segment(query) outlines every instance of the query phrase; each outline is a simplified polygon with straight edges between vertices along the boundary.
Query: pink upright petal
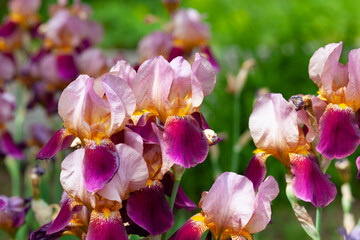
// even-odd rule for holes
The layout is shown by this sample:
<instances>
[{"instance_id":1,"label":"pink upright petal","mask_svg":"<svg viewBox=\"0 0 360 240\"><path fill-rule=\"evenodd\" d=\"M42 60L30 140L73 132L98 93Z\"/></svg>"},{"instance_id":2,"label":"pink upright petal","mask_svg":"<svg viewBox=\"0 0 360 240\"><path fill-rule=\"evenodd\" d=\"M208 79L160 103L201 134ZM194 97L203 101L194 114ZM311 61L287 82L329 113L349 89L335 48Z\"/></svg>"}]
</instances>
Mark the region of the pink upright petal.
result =
<instances>
[{"instance_id":1,"label":"pink upright petal","mask_svg":"<svg viewBox=\"0 0 360 240\"><path fill-rule=\"evenodd\" d=\"M108 214L97 210L93 210L91 214L90 222L88 230L86 237L87 240L100 240L98 239L107 240L129 240L127 235L126 230L122 221L121 216L119 211L111 211L109 216L105 215Z\"/></svg>"},{"instance_id":2,"label":"pink upright petal","mask_svg":"<svg viewBox=\"0 0 360 240\"><path fill-rule=\"evenodd\" d=\"M81 52L78 57L76 62L80 73L85 74L85 73L91 76L95 76L95 77L99 76L103 73L108 70L107 67L107 61L106 57L100 49L96 48L90 48Z\"/></svg>"},{"instance_id":3,"label":"pink upright petal","mask_svg":"<svg viewBox=\"0 0 360 240\"><path fill-rule=\"evenodd\" d=\"M213 233L218 236L224 231L228 229L239 234L251 218L255 208L254 204L255 198L255 194L252 182L244 176L229 172L225 172L217 178L215 182L207 194L201 198L202 203L201 207L206 217L206 225L214 224L219 232Z\"/></svg>"},{"instance_id":4,"label":"pink upright petal","mask_svg":"<svg viewBox=\"0 0 360 240\"><path fill-rule=\"evenodd\" d=\"M355 114L351 108L347 107L343 109L338 105L334 104L329 104L325 112L321 118L319 126L320 136L320 141L316 148L317 151L326 157L330 159L334 158L339 159L346 157L353 153L356 149L360 142L360 131L355 118Z\"/></svg>"},{"instance_id":5,"label":"pink upright petal","mask_svg":"<svg viewBox=\"0 0 360 240\"><path fill-rule=\"evenodd\" d=\"M36 156L37 159L48 159L54 157L58 151L63 150L69 147L74 139L75 139L75 136L69 134L65 128L62 128L55 132L55 133L47 143L39 152Z\"/></svg>"},{"instance_id":6,"label":"pink upright petal","mask_svg":"<svg viewBox=\"0 0 360 240\"><path fill-rule=\"evenodd\" d=\"M119 61L110 69L110 73L116 76L121 78L125 81L126 81L128 85L132 88L133 88L133 82L135 81L136 73L136 72L131 65L127 62L123 60L120 61Z\"/></svg>"},{"instance_id":7,"label":"pink upright petal","mask_svg":"<svg viewBox=\"0 0 360 240\"><path fill-rule=\"evenodd\" d=\"M137 51L140 58L140 61L144 61L153 57L161 55L170 61L173 59L168 59L173 43L172 39L171 34L165 32L155 31L146 36L140 40Z\"/></svg>"},{"instance_id":8,"label":"pink upright petal","mask_svg":"<svg viewBox=\"0 0 360 240\"><path fill-rule=\"evenodd\" d=\"M260 185L263 181L266 175L266 166L265 162L267 158L270 155L263 153L265 152L262 152L255 154L250 161L245 172L244 176L245 176L250 180L252 181L254 188L255 191L257 191Z\"/></svg>"},{"instance_id":9,"label":"pink upright petal","mask_svg":"<svg viewBox=\"0 0 360 240\"><path fill-rule=\"evenodd\" d=\"M183 99L187 96L190 91L191 93L191 65L182 57L177 57L170 62L170 64L174 71L174 80L171 87L170 92L169 99L171 102L177 98Z\"/></svg>"},{"instance_id":10,"label":"pink upright petal","mask_svg":"<svg viewBox=\"0 0 360 240\"><path fill-rule=\"evenodd\" d=\"M169 239L170 240L201 240L203 235L208 228L205 224L205 223L201 221L197 221L197 219L202 219L204 218L200 213L195 215L184 223Z\"/></svg>"},{"instance_id":11,"label":"pink upright petal","mask_svg":"<svg viewBox=\"0 0 360 240\"><path fill-rule=\"evenodd\" d=\"M0 80L6 80L4 81L11 80L15 75L16 71L16 67L13 61L5 55L1 53L0 54Z\"/></svg>"},{"instance_id":12,"label":"pink upright petal","mask_svg":"<svg viewBox=\"0 0 360 240\"><path fill-rule=\"evenodd\" d=\"M209 149L209 145L205 135L195 119L190 116L186 116L182 118L174 116L172 116L167 119L164 129L164 145L166 154L174 163L182 166L187 168L195 166L200 163L202 163L206 159Z\"/></svg>"},{"instance_id":13,"label":"pink upright petal","mask_svg":"<svg viewBox=\"0 0 360 240\"><path fill-rule=\"evenodd\" d=\"M332 43L325 46L317 50L313 55L310 60L309 67L309 76L319 88L322 87L328 95L333 91L332 86L339 62L340 57L342 48L342 42L338 43Z\"/></svg>"},{"instance_id":14,"label":"pink upright petal","mask_svg":"<svg viewBox=\"0 0 360 240\"><path fill-rule=\"evenodd\" d=\"M161 56L146 60L140 67L137 72L135 81L133 85L133 89L136 99L137 104L140 109L148 109L155 108L160 115L160 118L166 117L165 115L169 114L170 108L170 103L168 97L170 93L170 89L174 78L174 72L169 63Z\"/></svg>"},{"instance_id":15,"label":"pink upright petal","mask_svg":"<svg viewBox=\"0 0 360 240\"><path fill-rule=\"evenodd\" d=\"M120 160L119 163L120 167L118 171L110 182L105 185L102 189L98 191L98 194L109 200L120 202L126 198L130 193L138 190L144 187L147 181L148 177L148 171L146 163L141 155L134 149L124 144L116 144L116 150Z\"/></svg>"},{"instance_id":16,"label":"pink upright petal","mask_svg":"<svg viewBox=\"0 0 360 240\"><path fill-rule=\"evenodd\" d=\"M103 188L106 183L110 182L116 173L119 168L119 155L118 155L114 144L108 139L102 139L99 143L90 140L86 142L84 147L85 151L84 159L83 172L85 184L85 188L90 192L95 192Z\"/></svg>"},{"instance_id":17,"label":"pink upright petal","mask_svg":"<svg viewBox=\"0 0 360 240\"><path fill-rule=\"evenodd\" d=\"M109 106L111 110L111 122L106 132L107 136L110 136L124 127L125 123L130 117L134 111L136 106L136 101L133 93L131 89L127 83L122 79L111 74L105 74L100 80L104 89Z\"/></svg>"},{"instance_id":18,"label":"pink upright petal","mask_svg":"<svg viewBox=\"0 0 360 240\"><path fill-rule=\"evenodd\" d=\"M287 160L289 151L296 149L299 144L299 131L297 121L297 113L293 105L284 99L281 94L267 94L260 97L256 102L249 120L249 126L251 135L256 146L260 149L277 157L284 164L283 160Z\"/></svg>"},{"instance_id":19,"label":"pink upright petal","mask_svg":"<svg viewBox=\"0 0 360 240\"><path fill-rule=\"evenodd\" d=\"M171 210L166 200L163 190L162 184L158 181L153 181L151 186L147 186L138 191L134 192L129 198L127 204L127 212L129 217L137 224L141 227L148 231L153 236L164 233L169 230L172 226L174 222L174 218Z\"/></svg>"},{"instance_id":20,"label":"pink upright petal","mask_svg":"<svg viewBox=\"0 0 360 240\"><path fill-rule=\"evenodd\" d=\"M350 50L349 56L348 67L349 81L347 85L345 95L346 103L350 105L354 108L354 111L357 111L360 107L360 102L359 98L360 90L360 49L355 49L351 51Z\"/></svg>"},{"instance_id":21,"label":"pink upright petal","mask_svg":"<svg viewBox=\"0 0 360 240\"><path fill-rule=\"evenodd\" d=\"M291 157L291 172L294 176L292 184L295 196L304 201L310 202L316 207L324 207L333 201L337 193L336 186L329 180L329 176L323 174L319 166L318 161L316 157L311 155L306 156L299 154L293 154Z\"/></svg>"},{"instance_id":22,"label":"pink upright petal","mask_svg":"<svg viewBox=\"0 0 360 240\"><path fill-rule=\"evenodd\" d=\"M246 231L252 234L259 232L265 229L271 219L271 201L274 200L279 193L279 187L275 179L271 176L268 176L265 181L261 183L257 194L255 200L255 210L249 222L245 227Z\"/></svg>"}]
</instances>

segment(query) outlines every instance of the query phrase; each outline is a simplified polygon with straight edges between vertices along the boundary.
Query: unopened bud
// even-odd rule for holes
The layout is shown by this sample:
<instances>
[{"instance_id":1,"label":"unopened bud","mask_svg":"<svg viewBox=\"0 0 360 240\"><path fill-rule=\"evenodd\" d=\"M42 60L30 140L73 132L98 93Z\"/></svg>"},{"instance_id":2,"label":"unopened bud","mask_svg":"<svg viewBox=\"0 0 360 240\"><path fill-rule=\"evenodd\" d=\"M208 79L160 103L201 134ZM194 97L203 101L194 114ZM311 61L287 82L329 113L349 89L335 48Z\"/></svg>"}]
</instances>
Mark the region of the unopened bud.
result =
<instances>
[{"instance_id":1,"label":"unopened bud","mask_svg":"<svg viewBox=\"0 0 360 240\"><path fill-rule=\"evenodd\" d=\"M30 175L31 184L31 188L34 199L38 199L40 195L40 190L41 176L45 173L45 169L39 166L34 166L36 167L32 168Z\"/></svg>"},{"instance_id":2,"label":"unopened bud","mask_svg":"<svg viewBox=\"0 0 360 240\"><path fill-rule=\"evenodd\" d=\"M350 181L351 177L350 161L349 163L348 159L342 159L335 162L335 166L339 173L342 181L345 183Z\"/></svg>"},{"instance_id":3,"label":"unopened bud","mask_svg":"<svg viewBox=\"0 0 360 240\"><path fill-rule=\"evenodd\" d=\"M173 12L179 7L181 0L162 0L163 3L165 7L171 15L172 11Z\"/></svg>"}]
</instances>

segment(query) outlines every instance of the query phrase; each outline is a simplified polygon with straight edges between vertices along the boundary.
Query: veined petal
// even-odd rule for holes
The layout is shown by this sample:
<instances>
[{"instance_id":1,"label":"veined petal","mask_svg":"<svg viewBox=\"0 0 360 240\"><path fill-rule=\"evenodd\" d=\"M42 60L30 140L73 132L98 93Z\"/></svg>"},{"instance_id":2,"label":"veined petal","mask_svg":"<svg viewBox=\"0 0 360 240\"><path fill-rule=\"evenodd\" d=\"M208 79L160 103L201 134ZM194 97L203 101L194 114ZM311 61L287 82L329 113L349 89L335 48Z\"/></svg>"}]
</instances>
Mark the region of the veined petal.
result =
<instances>
[{"instance_id":1,"label":"veined petal","mask_svg":"<svg viewBox=\"0 0 360 240\"><path fill-rule=\"evenodd\" d=\"M265 229L271 219L271 206L270 204L272 200L274 200L279 193L279 187L276 181L272 176L268 176L265 181L261 183L257 194L255 200L255 210L249 222L245 227L246 231L251 234L259 232Z\"/></svg>"},{"instance_id":2,"label":"veined petal","mask_svg":"<svg viewBox=\"0 0 360 240\"><path fill-rule=\"evenodd\" d=\"M135 97L131 89L127 83L122 79L111 74L105 74L101 79L101 83L105 92L111 111L111 122L108 127L106 131L106 135L110 136L124 127L125 123L130 117L134 111L136 106L136 102Z\"/></svg>"},{"instance_id":3,"label":"veined petal","mask_svg":"<svg viewBox=\"0 0 360 240\"><path fill-rule=\"evenodd\" d=\"M67 81L75 79L78 75L78 71L75 63L74 56L69 54L63 55L58 55L56 61L57 65L57 69L58 73L61 78Z\"/></svg>"},{"instance_id":4,"label":"veined petal","mask_svg":"<svg viewBox=\"0 0 360 240\"><path fill-rule=\"evenodd\" d=\"M250 161L245 172L244 176L245 176L250 180L252 181L254 188L255 191L257 191L260 185L263 181L266 175L266 166L265 162L267 158L269 155L263 152L261 152L255 154Z\"/></svg>"},{"instance_id":5,"label":"veined petal","mask_svg":"<svg viewBox=\"0 0 360 240\"><path fill-rule=\"evenodd\" d=\"M182 57L177 57L171 61L170 64L174 71L174 80L172 84L170 92L169 98L170 102L178 97L182 99L183 99L187 96L190 91L191 93L191 65Z\"/></svg>"},{"instance_id":6,"label":"veined petal","mask_svg":"<svg viewBox=\"0 0 360 240\"><path fill-rule=\"evenodd\" d=\"M289 164L283 161L288 161L288 152L297 148L299 143L299 131L297 121L297 113L293 105L284 99L281 94L267 94L260 97L256 102L249 120L249 126L251 135L256 146L260 149L277 157L285 165Z\"/></svg>"},{"instance_id":7,"label":"veined petal","mask_svg":"<svg viewBox=\"0 0 360 240\"><path fill-rule=\"evenodd\" d=\"M83 165L83 161L85 154L85 148L80 149L76 150L68 155L66 157L63 161L61 165L60 181L63 188L65 192L74 198L80 200L84 205L89 206L95 207L95 202L94 195L87 191L85 187L84 178L82 173Z\"/></svg>"},{"instance_id":8,"label":"veined petal","mask_svg":"<svg viewBox=\"0 0 360 240\"><path fill-rule=\"evenodd\" d=\"M293 154L290 156L291 160L291 172L294 176L292 184L295 196L304 201L310 202L316 207L324 207L333 201L337 193L336 186L329 180L329 176L323 174L319 166L318 161L316 157L311 155L306 156L299 154Z\"/></svg>"},{"instance_id":9,"label":"veined petal","mask_svg":"<svg viewBox=\"0 0 360 240\"><path fill-rule=\"evenodd\" d=\"M148 231L153 236L164 233L169 230L172 226L174 222L174 218L171 210L166 200L163 190L162 184L158 181L152 181L152 184L143 188L140 190L133 193L129 198L127 204L127 212L129 217L137 224L141 227Z\"/></svg>"},{"instance_id":10,"label":"veined petal","mask_svg":"<svg viewBox=\"0 0 360 240\"><path fill-rule=\"evenodd\" d=\"M202 53L204 53L205 54L207 59L211 64L215 71L218 72L220 69L220 67L218 63L213 55L213 54L209 46L204 46L206 47L202 48Z\"/></svg>"},{"instance_id":11,"label":"veined petal","mask_svg":"<svg viewBox=\"0 0 360 240\"><path fill-rule=\"evenodd\" d=\"M107 240L128 240L128 236L127 236L125 228L122 221L121 216L119 211L111 211L108 209L104 209L104 211L93 210L91 214L89 227L86 238L88 240L100 240L98 239Z\"/></svg>"},{"instance_id":12,"label":"veined petal","mask_svg":"<svg viewBox=\"0 0 360 240\"><path fill-rule=\"evenodd\" d=\"M317 151L326 157L330 159L334 158L339 159L346 157L353 153L356 149L360 142L360 133L359 128L356 122L355 114L351 108L347 107L343 109L338 105L334 104L329 104L326 110L320 120L319 128L320 136L320 141L316 148Z\"/></svg>"},{"instance_id":13,"label":"veined petal","mask_svg":"<svg viewBox=\"0 0 360 240\"><path fill-rule=\"evenodd\" d=\"M208 228L205 224L204 221L204 216L200 213L198 213L185 222L169 239L170 240L201 240L204 233Z\"/></svg>"},{"instance_id":14,"label":"veined petal","mask_svg":"<svg viewBox=\"0 0 360 240\"><path fill-rule=\"evenodd\" d=\"M209 145L206 137L196 120L190 116L186 116L182 118L174 116L170 116L167 120L165 124L164 131L164 145L166 154L174 163L182 166L187 168L195 166L200 163L201 163L206 159L209 149Z\"/></svg>"},{"instance_id":15,"label":"veined petal","mask_svg":"<svg viewBox=\"0 0 360 240\"><path fill-rule=\"evenodd\" d=\"M354 108L354 111L357 111L360 107L360 102L359 98L360 90L360 49L355 49L351 51L350 51L349 55L348 70L349 77L349 81L347 85L345 95L346 103L350 105Z\"/></svg>"},{"instance_id":16,"label":"veined petal","mask_svg":"<svg viewBox=\"0 0 360 240\"><path fill-rule=\"evenodd\" d=\"M58 151L63 150L69 147L74 139L75 139L75 136L71 135L65 128L62 128L55 132L55 133L47 143L39 152L36 156L36 159L49 159L55 156Z\"/></svg>"},{"instance_id":17,"label":"veined petal","mask_svg":"<svg viewBox=\"0 0 360 240\"><path fill-rule=\"evenodd\" d=\"M99 194L109 200L113 200L118 202L122 202L127 196L131 192L136 191L144 187L147 181L148 177L148 171L146 163L141 155L134 149L130 147L125 144L116 144L116 150L120 160L119 165L121 166L115 175L110 182L106 184L103 188L98 191L98 195Z\"/></svg>"},{"instance_id":18,"label":"veined petal","mask_svg":"<svg viewBox=\"0 0 360 240\"><path fill-rule=\"evenodd\" d=\"M245 225L248 223L251 218L254 211L255 192L254 191L252 182L244 176L229 172L225 172L219 176L207 194L202 196L201 202L202 202L201 207L205 215L205 223L208 225L215 225L215 231L213 228L212 231L213 235L218 236L222 235L227 229L233 232L240 233Z\"/></svg>"},{"instance_id":19,"label":"veined petal","mask_svg":"<svg viewBox=\"0 0 360 240\"><path fill-rule=\"evenodd\" d=\"M129 63L123 60L119 60L121 61L117 61L117 63L110 69L110 73L116 76L121 78L126 81L131 88L133 88L133 82L135 81L136 73L136 72Z\"/></svg>"},{"instance_id":20,"label":"veined petal","mask_svg":"<svg viewBox=\"0 0 360 240\"><path fill-rule=\"evenodd\" d=\"M133 85L133 91L135 95L139 110L148 109L146 110L155 109L159 114L162 121L166 118L170 111L170 103L168 99L170 92L171 87L174 77L174 72L170 64L161 56L159 56L145 61L139 68L136 77L135 81Z\"/></svg>"},{"instance_id":21,"label":"veined petal","mask_svg":"<svg viewBox=\"0 0 360 240\"><path fill-rule=\"evenodd\" d=\"M90 192L95 192L103 188L106 183L110 182L113 177L117 171L119 167L119 156L117 152L114 144L108 139L101 139L100 143L90 140L87 141L84 148L85 150L83 172L85 183L86 189Z\"/></svg>"},{"instance_id":22,"label":"veined petal","mask_svg":"<svg viewBox=\"0 0 360 240\"><path fill-rule=\"evenodd\" d=\"M325 46L317 50L313 55L310 60L309 67L309 76L319 88L321 87L325 90L328 95L333 91L332 85L339 61L341 53L342 47L342 42L339 43L332 43Z\"/></svg>"}]
</instances>

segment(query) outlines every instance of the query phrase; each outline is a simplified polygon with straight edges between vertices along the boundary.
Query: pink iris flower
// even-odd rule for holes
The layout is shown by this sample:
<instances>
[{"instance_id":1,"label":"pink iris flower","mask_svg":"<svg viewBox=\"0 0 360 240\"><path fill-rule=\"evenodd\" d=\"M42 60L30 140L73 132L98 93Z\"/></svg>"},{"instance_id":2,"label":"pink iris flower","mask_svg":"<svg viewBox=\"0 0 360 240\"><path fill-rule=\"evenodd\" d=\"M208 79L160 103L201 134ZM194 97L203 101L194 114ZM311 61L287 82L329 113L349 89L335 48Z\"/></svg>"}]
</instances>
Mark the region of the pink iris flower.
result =
<instances>
[{"instance_id":1,"label":"pink iris flower","mask_svg":"<svg viewBox=\"0 0 360 240\"><path fill-rule=\"evenodd\" d=\"M83 164L83 176L85 180L85 187L90 192L95 192L100 189L113 178L119 167L119 160L121 157L116 150L114 141L110 139L113 135L123 130L126 123L135 109L136 104L134 95L126 82L122 79L111 74L104 74L98 78L94 79L86 75L80 75L76 80L69 84L60 97L59 104L59 114L62 118L64 122L64 127L57 131L54 135L38 154L36 158L43 159L51 158L60 150L67 148L76 136L80 141L83 148L76 151L83 151L82 159L76 159Z\"/></svg>"},{"instance_id":2,"label":"pink iris flower","mask_svg":"<svg viewBox=\"0 0 360 240\"><path fill-rule=\"evenodd\" d=\"M246 176L252 180L256 189L264 178L266 173L265 160L271 155L280 161L286 168L288 174L292 174L294 177L292 184L295 196L302 200L310 202L317 207L323 207L329 204L336 196L336 187L329 179L329 175L324 175L320 169L318 160L311 147L301 126L305 125L300 120L293 104L286 101L281 94L268 94L259 98L256 102L252 113L249 120L250 133L257 148L255 155L251 160L246 171Z\"/></svg>"},{"instance_id":3,"label":"pink iris flower","mask_svg":"<svg viewBox=\"0 0 360 240\"><path fill-rule=\"evenodd\" d=\"M217 178L215 182L209 191L203 193L199 205L202 211L189 219L170 239L173 240L182 240L187 239L198 240L202 239L202 236L206 230L210 231L215 240L240 239L252 240L252 234L259 232L265 229L271 218L271 201L275 199L279 192L278 184L271 175L265 181L261 183L256 194L252 182L246 177L229 172L225 172Z\"/></svg>"},{"instance_id":4,"label":"pink iris flower","mask_svg":"<svg viewBox=\"0 0 360 240\"><path fill-rule=\"evenodd\" d=\"M339 63L342 47L342 42L338 43L331 43L322 48L318 49L310 59L309 68L309 76L319 88L319 95L327 104L326 110L320 119L319 127L320 137L320 141L316 148L317 151L329 159L340 159L348 156L355 151L360 142L360 131L356 120L355 113L360 107L360 77L359 73L360 59L360 49L351 50L348 57L350 59L346 65Z\"/></svg>"},{"instance_id":5,"label":"pink iris flower","mask_svg":"<svg viewBox=\"0 0 360 240\"><path fill-rule=\"evenodd\" d=\"M155 116L160 120L161 124L155 131L159 131L162 133L157 135L158 140L166 156L174 163L187 168L194 166L204 161L207 155L209 147L209 143L215 143L215 141L209 141L204 132L212 132L209 130L205 130L202 117L197 117L203 98L208 95L213 91L216 80L216 74L210 63L204 58L197 54L192 65L180 56L169 62L161 56L150 59L144 62L139 68L135 78L133 78L129 84L132 88L136 98L137 106L135 115L140 116L147 112L147 116Z\"/></svg>"},{"instance_id":6,"label":"pink iris flower","mask_svg":"<svg viewBox=\"0 0 360 240\"><path fill-rule=\"evenodd\" d=\"M83 163L80 161L86 157L86 149L82 148L75 151L67 156L62 163L61 169L60 181L67 196L63 199L61 209L57 217L50 225L45 225L32 235L59 236L65 231L71 231L72 234L81 235L86 234L86 239L92 240L103 239L112 239L119 240L128 239L123 220L119 211L123 206L123 201L129 198L130 194L144 187L148 179L148 172L146 163L142 157L143 151L143 143L141 138L138 134L128 131L124 131L124 143L116 144L115 149L118 156L120 156L119 161L120 168L116 172L111 180L95 193L91 192L87 190L86 183L82 173ZM82 227L77 230L76 227ZM83 232L84 228L88 230Z\"/></svg>"}]
</instances>

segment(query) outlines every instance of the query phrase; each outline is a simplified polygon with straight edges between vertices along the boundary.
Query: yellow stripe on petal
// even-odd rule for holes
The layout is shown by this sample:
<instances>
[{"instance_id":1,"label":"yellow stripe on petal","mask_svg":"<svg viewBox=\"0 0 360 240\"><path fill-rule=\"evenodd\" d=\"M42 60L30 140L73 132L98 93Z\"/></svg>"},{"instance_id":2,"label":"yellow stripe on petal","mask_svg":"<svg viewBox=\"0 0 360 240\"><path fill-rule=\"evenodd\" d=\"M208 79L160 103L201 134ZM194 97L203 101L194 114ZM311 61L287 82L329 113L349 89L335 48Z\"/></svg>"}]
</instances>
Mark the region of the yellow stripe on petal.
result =
<instances>
[{"instance_id":1,"label":"yellow stripe on petal","mask_svg":"<svg viewBox=\"0 0 360 240\"><path fill-rule=\"evenodd\" d=\"M348 107L345 103L342 103L338 104L339 106L342 110Z\"/></svg>"},{"instance_id":2,"label":"yellow stripe on petal","mask_svg":"<svg viewBox=\"0 0 360 240\"><path fill-rule=\"evenodd\" d=\"M203 214L199 213L197 214L196 214L190 218L194 221L203 222L203 224L205 220L205 216Z\"/></svg>"}]
</instances>

